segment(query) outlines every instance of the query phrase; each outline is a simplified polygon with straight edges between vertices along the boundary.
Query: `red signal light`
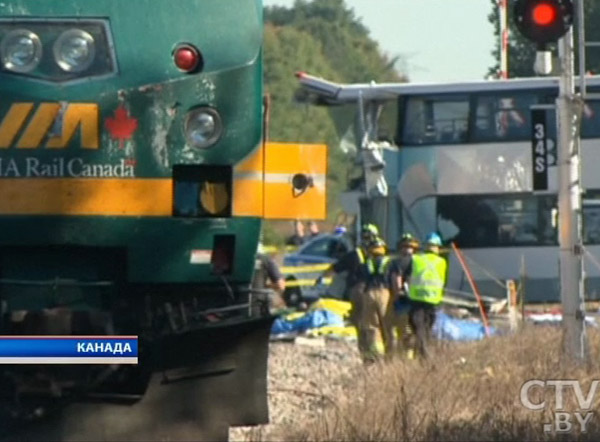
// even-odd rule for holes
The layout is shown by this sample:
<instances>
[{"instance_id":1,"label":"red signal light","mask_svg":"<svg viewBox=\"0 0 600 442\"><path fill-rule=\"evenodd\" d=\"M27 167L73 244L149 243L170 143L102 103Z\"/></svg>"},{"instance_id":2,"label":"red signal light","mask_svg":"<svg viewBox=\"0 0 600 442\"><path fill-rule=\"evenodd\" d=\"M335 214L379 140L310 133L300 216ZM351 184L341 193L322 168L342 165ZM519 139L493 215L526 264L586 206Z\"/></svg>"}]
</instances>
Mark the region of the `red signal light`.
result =
<instances>
[{"instance_id":1,"label":"red signal light","mask_svg":"<svg viewBox=\"0 0 600 442\"><path fill-rule=\"evenodd\" d=\"M187 72L192 72L196 70L200 65L202 61L201 55L197 48L193 46L188 44L184 44L177 47L174 52L173 55L175 65L182 71Z\"/></svg>"},{"instance_id":2,"label":"red signal light","mask_svg":"<svg viewBox=\"0 0 600 442\"><path fill-rule=\"evenodd\" d=\"M574 13L573 9L573 0L514 0L514 6L513 11L515 24L521 35L537 44L538 50L545 50L547 44L555 43L568 32L572 26Z\"/></svg>"},{"instance_id":3,"label":"red signal light","mask_svg":"<svg viewBox=\"0 0 600 442\"><path fill-rule=\"evenodd\" d=\"M547 3L540 3L533 8L532 13L532 17L535 24L542 26L546 26L551 24L555 21L556 17L556 12L555 8L551 5Z\"/></svg>"}]
</instances>

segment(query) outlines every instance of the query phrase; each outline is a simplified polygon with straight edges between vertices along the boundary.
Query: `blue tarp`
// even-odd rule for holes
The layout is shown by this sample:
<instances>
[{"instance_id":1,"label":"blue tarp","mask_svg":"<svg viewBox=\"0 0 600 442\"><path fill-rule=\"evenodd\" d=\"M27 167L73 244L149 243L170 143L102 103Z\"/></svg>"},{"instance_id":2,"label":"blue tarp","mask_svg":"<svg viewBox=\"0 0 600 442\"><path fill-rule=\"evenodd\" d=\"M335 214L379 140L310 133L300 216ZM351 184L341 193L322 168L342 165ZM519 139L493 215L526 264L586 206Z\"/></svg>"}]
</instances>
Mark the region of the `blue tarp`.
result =
<instances>
[{"instance_id":1,"label":"blue tarp","mask_svg":"<svg viewBox=\"0 0 600 442\"><path fill-rule=\"evenodd\" d=\"M484 325L480 322L476 322L454 318L438 310L432 332L433 336L438 339L456 341L466 341L481 340L486 336ZM328 310L318 309L310 312L296 319L290 320L281 317L276 319L271 330L271 334L275 335L285 333L302 333L309 329L318 328L326 326L345 326L344 321L342 316ZM494 328L490 327L490 334L494 335L498 333Z\"/></svg>"},{"instance_id":2,"label":"blue tarp","mask_svg":"<svg viewBox=\"0 0 600 442\"><path fill-rule=\"evenodd\" d=\"M319 309L308 313L294 320L287 320L281 317L276 319L273 324L271 331L271 334L276 334L297 332L301 333L309 329L318 328L325 326L344 326L344 322L343 317L328 310Z\"/></svg>"},{"instance_id":3,"label":"blue tarp","mask_svg":"<svg viewBox=\"0 0 600 442\"><path fill-rule=\"evenodd\" d=\"M486 337L485 328L482 323L458 319L452 317L440 311L436 314L436 320L433 327L433 335L438 339L457 341L467 341L480 340ZM491 327L489 329L491 335L497 334L497 331Z\"/></svg>"}]
</instances>

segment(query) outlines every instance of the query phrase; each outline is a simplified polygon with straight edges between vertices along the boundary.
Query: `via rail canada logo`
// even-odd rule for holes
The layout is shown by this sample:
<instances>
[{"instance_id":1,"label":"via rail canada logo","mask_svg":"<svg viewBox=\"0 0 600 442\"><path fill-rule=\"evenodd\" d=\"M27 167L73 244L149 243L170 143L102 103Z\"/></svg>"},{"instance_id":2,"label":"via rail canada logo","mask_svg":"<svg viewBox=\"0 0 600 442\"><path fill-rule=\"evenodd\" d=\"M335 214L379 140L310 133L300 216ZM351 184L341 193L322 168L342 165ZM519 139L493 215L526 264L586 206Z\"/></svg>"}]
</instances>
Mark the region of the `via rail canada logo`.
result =
<instances>
[{"instance_id":1,"label":"via rail canada logo","mask_svg":"<svg viewBox=\"0 0 600 442\"><path fill-rule=\"evenodd\" d=\"M86 149L98 149L100 136L100 113L98 103L62 103L40 103L37 107L32 103L13 103L0 123L0 148L15 147L21 149L34 149L44 146L50 149L65 149L79 128L81 136L81 148ZM113 139L118 140L121 145L125 141L131 139L138 127L138 120L132 117L121 103L114 112L114 116L106 117L104 126Z\"/></svg>"},{"instance_id":2,"label":"via rail canada logo","mask_svg":"<svg viewBox=\"0 0 600 442\"><path fill-rule=\"evenodd\" d=\"M0 150L14 148L23 151L41 148L59 151L68 147L75 134L79 131L80 149L85 150L97 150L100 146L100 111L97 103L87 103L46 102L37 104L31 103L13 103L10 107L0 123ZM134 162L132 151L127 155L125 151L119 162L115 164L110 162L94 163L87 162L84 158L74 157L65 158L58 156L46 162L37 156L12 158L4 156L0 159L0 177L134 177ZM123 149L124 142L131 140L138 127L138 120L132 117L124 105L120 104L115 110L113 115L105 117L104 128L113 141L118 142L119 148Z\"/></svg>"},{"instance_id":3,"label":"via rail canada logo","mask_svg":"<svg viewBox=\"0 0 600 442\"><path fill-rule=\"evenodd\" d=\"M551 433L564 434L571 433L577 430L582 433L586 433L590 422L594 416L593 405L596 398L600 380L593 380L587 389L577 380L541 380L536 379L525 382L522 386L520 392L520 402L527 410L538 411L553 409L553 421L543 423L543 433ZM570 406L566 406L568 398L574 396L574 402L569 400ZM553 389L554 395L547 396Z\"/></svg>"}]
</instances>

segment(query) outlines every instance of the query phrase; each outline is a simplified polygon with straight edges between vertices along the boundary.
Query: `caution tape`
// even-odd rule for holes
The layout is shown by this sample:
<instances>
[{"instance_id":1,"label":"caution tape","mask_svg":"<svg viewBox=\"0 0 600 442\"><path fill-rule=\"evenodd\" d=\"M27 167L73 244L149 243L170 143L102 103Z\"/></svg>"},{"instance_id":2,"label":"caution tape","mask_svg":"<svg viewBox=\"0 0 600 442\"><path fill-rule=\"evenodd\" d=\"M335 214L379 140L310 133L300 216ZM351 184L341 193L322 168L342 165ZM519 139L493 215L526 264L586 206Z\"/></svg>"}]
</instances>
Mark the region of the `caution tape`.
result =
<instances>
[{"instance_id":1,"label":"caution tape","mask_svg":"<svg viewBox=\"0 0 600 442\"><path fill-rule=\"evenodd\" d=\"M320 272L324 271L331 267L331 264L314 264L316 265L293 266L289 266L281 267L280 270L283 274L296 274L301 273Z\"/></svg>"},{"instance_id":2,"label":"caution tape","mask_svg":"<svg viewBox=\"0 0 600 442\"><path fill-rule=\"evenodd\" d=\"M295 279L293 280L286 280L285 282L286 288L288 287L309 286L313 286L317 283L315 279ZM322 281L324 285L327 285L331 283L332 279L333 278L324 278Z\"/></svg>"},{"instance_id":3,"label":"caution tape","mask_svg":"<svg viewBox=\"0 0 600 442\"><path fill-rule=\"evenodd\" d=\"M288 246L290 245L283 247L279 248L275 246L263 246L262 248L265 254L266 253L276 253L280 251L291 252L297 251L298 247L296 246Z\"/></svg>"}]
</instances>

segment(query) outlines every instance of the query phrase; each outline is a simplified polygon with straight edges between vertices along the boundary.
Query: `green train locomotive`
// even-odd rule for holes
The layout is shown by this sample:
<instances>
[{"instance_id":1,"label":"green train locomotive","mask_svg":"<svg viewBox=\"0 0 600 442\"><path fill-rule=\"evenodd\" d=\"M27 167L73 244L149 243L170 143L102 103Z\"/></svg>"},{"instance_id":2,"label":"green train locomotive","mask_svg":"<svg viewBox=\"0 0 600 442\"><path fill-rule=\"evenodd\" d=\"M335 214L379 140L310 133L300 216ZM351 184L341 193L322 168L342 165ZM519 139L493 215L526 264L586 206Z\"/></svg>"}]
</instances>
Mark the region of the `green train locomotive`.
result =
<instances>
[{"instance_id":1,"label":"green train locomotive","mask_svg":"<svg viewBox=\"0 0 600 442\"><path fill-rule=\"evenodd\" d=\"M230 426L259 424L267 422L266 368L271 316L256 314L250 287L262 218L322 217L324 213L324 146L269 144L263 141L262 35L262 2L258 0L68 0L64 1L8 0L0 4L0 335L139 335L139 365L0 365L0 437L71 440L194 440L222 435Z\"/></svg>"}]
</instances>

